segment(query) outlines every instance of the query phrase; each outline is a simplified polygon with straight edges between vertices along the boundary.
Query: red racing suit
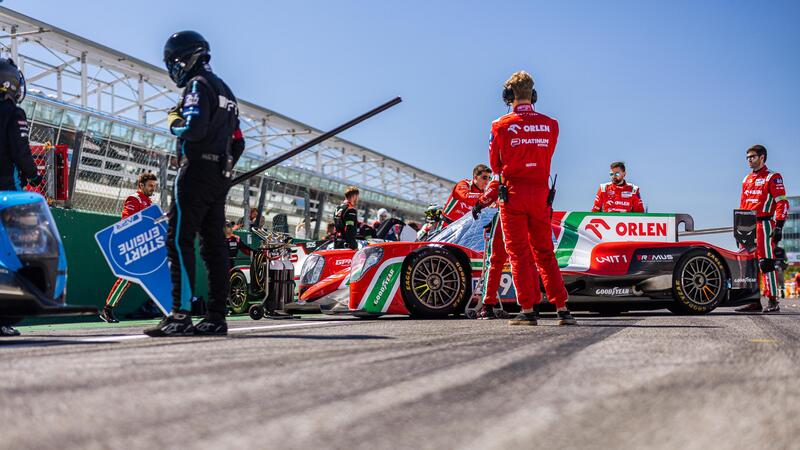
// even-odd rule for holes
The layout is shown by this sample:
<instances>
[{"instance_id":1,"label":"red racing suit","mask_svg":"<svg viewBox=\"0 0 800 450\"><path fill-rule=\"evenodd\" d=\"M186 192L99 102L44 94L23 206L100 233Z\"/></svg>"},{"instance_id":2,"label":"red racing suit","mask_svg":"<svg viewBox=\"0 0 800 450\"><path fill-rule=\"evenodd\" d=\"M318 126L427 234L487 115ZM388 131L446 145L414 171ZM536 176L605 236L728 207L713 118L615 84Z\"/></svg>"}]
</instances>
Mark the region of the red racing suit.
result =
<instances>
[{"instance_id":1,"label":"red racing suit","mask_svg":"<svg viewBox=\"0 0 800 450\"><path fill-rule=\"evenodd\" d=\"M448 198L442 213L443 219L443 227L459 219L469 212L483 192L469 179L465 179L458 182L454 187L451 194Z\"/></svg>"},{"instance_id":2,"label":"red racing suit","mask_svg":"<svg viewBox=\"0 0 800 450\"><path fill-rule=\"evenodd\" d=\"M772 233L776 225L776 220L781 226L788 216L788 201L786 197L786 192L782 177L779 173L771 171L766 166L749 174L743 180L740 204L740 209L756 211L757 223L757 243L756 256L760 259L773 259L774 244L772 240ZM774 300L778 292L778 284L775 270L765 272L761 270L762 282L762 295Z\"/></svg>"},{"instance_id":3,"label":"red racing suit","mask_svg":"<svg viewBox=\"0 0 800 450\"><path fill-rule=\"evenodd\" d=\"M501 175L508 190L508 201L500 203L500 217L507 250L512 268L512 274L517 294L517 301L523 309L529 309L541 301L541 292L539 288L539 274L541 272L548 300L559 308L564 307L568 297L554 253L551 224L551 208L547 205L548 183L551 161L556 147L559 131L558 122L548 116L535 112L531 104L523 104L515 107L513 112L499 118L492 123L489 149L489 157L492 171Z\"/></svg>"},{"instance_id":4,"label":"red racing suit","mask_svg":"<svg viewBox=\"0 0 800 450\"><path fill-rule=\"evenodd\" d=\"M152 200L140 191L138 191L133 195L129 196L124 202L121 214L122 220L152 205ZM130 282L119 277L112 287L107 297L106 306L110 308L114 308L130 286Z\"/></svg>"},{"instance_id":5,"label":"red racing suit","mask_svg":"<svg viewBox=\"0 0 800 450\"><path fill-rule=\"evenodd\" d=\"M623 185L617 185L612 182L601 184L596 194L592 211L595 212L612 212L616 213L639 212L645 212L644 204L641 198L640 190L638 186L623 181Z\"/></svg>"}]
</instances>

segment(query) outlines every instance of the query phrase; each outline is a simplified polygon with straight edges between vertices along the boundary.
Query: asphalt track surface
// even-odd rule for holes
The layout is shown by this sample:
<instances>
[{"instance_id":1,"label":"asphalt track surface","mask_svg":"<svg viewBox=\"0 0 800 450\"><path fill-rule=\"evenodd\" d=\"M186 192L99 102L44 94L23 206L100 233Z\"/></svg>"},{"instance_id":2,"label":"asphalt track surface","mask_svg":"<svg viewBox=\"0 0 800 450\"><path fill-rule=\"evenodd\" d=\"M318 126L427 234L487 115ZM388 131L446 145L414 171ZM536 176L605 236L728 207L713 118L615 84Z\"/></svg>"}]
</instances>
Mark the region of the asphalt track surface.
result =
<instances>
[{"instance_id":1,"label":"asphalt track surface","mask_svg":"<svg viewBox=\"0 0 800 450\"><path fill-rule=\"evenodd\" d=\"M318 317L288 321L231 321L232 333L226 338L141 338L141 326L28 327L21 337L0 339L0 448L210 448L429 448L663 448L688 449L729 448L797 448L800 437L800 309L796 301L786 301L780 315L738 315L724 308L702 317L677 317L663 311L606 317L579 314L580 327L556 327L554 318L545 320L537 327L508 327L505 321L429 321L392 318L369 320Z\"/></svg>"}]
</instances>

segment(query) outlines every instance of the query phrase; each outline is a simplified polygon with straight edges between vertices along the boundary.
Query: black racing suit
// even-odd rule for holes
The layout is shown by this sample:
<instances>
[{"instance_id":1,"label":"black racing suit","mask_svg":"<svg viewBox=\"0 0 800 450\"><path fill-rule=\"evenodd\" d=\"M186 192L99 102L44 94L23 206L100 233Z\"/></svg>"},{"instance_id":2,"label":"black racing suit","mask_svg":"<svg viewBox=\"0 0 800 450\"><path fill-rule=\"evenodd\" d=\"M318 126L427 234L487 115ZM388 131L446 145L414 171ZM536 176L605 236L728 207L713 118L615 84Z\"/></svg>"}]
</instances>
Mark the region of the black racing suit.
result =
<instances>
[{"instance_id":1,"label":"black racing suit","mask_svg":"<svg viewBox=\"0 0 800 450\"><path fill-rule=\"evenodd\" d=\"M225 219L224 208L231 180L224 175L227 155L231 155L233 164L244 150L244 141L239 129L238 110L236 99L226 84L206 67L188 82L179 105L181 119L172 123L170 129L178 138L178 155L180 166L174 182L173 199L170 209L168 236L168 255L173 286L173 310L190 311L195 279L195 238L199 232L201 252L208 274L209 295L208 314L224 318L229 285L229 263L228 248L224 234Z\"/></svg>"},{"instance_id":2,"label":"black racing suit","mask_svg":"<svg viewBox=\"0 0 800 450\"><path fill-rule=\"evenodd\" d=\"M346 200L336 208L334 215L334 225L336 229L336 237L334 241L334 248L337 249L349 248L353 250L357 250L356 236L358 229L357 210Z\"/></svg>"},{"instance_id":3,"label":"black racing suit","mask_svg":"<svg viewBox=\"0 0 800 450\"><path fill-rule=\"evenodd\" d=\"M0 102L0 190L21 190L27 180L34 179L37 175L37 169L30 150L29 141L29 129L25 112L10 100Z\"/></svg>"}]
</instances>

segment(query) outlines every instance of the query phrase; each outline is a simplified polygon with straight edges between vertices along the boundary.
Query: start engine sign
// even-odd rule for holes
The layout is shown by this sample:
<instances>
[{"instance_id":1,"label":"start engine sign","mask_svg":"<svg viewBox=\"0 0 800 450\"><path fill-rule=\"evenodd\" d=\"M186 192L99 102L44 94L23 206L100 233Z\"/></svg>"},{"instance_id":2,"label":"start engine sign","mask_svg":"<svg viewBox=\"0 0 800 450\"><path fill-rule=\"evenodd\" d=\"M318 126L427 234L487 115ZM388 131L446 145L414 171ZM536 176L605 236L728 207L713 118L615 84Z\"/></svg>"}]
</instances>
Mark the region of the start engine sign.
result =
<instances>
[{"instance_id":1,"label":"start engine sign","mask_svg":"<svg viewBox=\"0 0 800 450\"><path fill-rule=\"evenodd\" d=\"M111 270L116 276L140 284L165 314L171 309L171 282L167 260L166 238L167 234L167 222L155 223L162 215L162 210L157 204L127 218L96 233L95 238Z\"/></svg>"}]
</instances>

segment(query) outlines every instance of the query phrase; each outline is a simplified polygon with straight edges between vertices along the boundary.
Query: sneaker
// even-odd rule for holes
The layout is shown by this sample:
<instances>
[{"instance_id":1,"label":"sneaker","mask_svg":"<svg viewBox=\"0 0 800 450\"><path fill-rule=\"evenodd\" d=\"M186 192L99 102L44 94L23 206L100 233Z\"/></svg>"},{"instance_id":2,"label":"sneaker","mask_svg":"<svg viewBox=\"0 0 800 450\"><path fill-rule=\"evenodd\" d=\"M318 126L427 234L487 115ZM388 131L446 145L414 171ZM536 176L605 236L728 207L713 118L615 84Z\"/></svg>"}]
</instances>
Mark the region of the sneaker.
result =
<instances>
[{"instance_id":1,"label":"sneaker","mask_svg":"<svg viewBox=\"0 0 800 450\"><path fill-rule=\"evenodd\" d=\"M103 321L107 323L119 323L119 320L114 316L113 312L113 308L106 306L99 315L99 318Z\"/></svg>"},{"instance_id":2,"label":"sneaker","mask_svg":"<svg viewBox=\"0 0 800 450\"><path fill-rule=\"evenodd\" d=\"M223 318L215 318L207 316L207 317L203 319L194 326L194 335L217 336L226 336L228 329L226 320Z\"/></svg>"},{"instance_id":3,"label":"sneaker","mask_svg":"<svg viewBox=\"0 0 800 450\"><path fill-rule=\"evenodd\" d=\"M762 312L761 302L756 302L754 303L749 303L738 307L733 310L736 312L747 313L758 312Z\"/></svg>"},{"instance_id":4,"label":"sneaker","mask_svg":"<svg viewBox=\"0 0 800 450\"><path fill-rule=\"evenodd\" d=\"M7 325L2 325L4 326L0 326L0 336L18 336L21 334L18 330L11 326Z\"/></svg>"},{"instance_id":5,"label":"sneaker","mask_svg":"<svg viewBox=\"0 0 800 450\"><path fill-rule=\"evenodd\" d=\"M557 311L558 320L556 325L563 326L578 325L577 321L572 315L570 311L566 310L564 311Z\"/></svg>"},{"instance_id":6,"label":"sneaker","mask_svg":"<svg viewBox=\"0 0 800 450\"><path fill-rule=\"evenodd\" d=\"M484 303L480 309L477 314L477 319L482 320L489 320L497 318L494 311L494 305L489 305Z\"/></svg>"},{"instance_id":7,"label":"sneaker","mask_svg":"<svg viewBox=\"0 0 800 450\"><path fill-rule=\"evenodd\" d=\"M766 314L779 312L780 310L779 302L778 301L774 299L770 299L768 302L767 306L763 308L762 313Z\"/></svg>"},{"instance_id":8,"label":"sneaker","mask_svg":"<svg viewBox=\"0 0 800 450\"><path fill-rule=\"evenodd\" d=\"M537 324L538 315L535 311L531 313L520 313L508 321L508 325L513 326L536 326Z\"/></svg>"},{"instance_id":9,"label":"sneaker","mask_svg":"<svg viewBox=\"0 0 800 450\"><path fill-rule=\"evenodd\" d=\"M160 323L154 327L144 330L144 334L153 337L184 336L189 335L193 335L194 328L189 313L186 311L174 311L160 321Z\"/></svg>"}]
</instances>

